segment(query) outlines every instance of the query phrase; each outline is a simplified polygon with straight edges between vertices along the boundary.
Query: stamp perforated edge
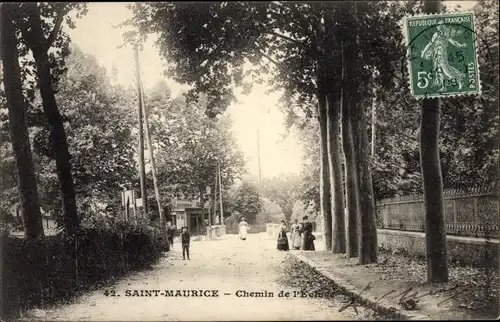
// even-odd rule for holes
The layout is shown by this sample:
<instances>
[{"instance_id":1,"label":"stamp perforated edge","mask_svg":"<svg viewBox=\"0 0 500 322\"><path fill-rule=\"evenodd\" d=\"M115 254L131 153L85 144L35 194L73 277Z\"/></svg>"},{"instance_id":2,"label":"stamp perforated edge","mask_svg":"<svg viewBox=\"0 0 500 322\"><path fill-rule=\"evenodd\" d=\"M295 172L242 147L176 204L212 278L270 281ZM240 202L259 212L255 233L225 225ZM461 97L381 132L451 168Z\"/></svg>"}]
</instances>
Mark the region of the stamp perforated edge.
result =
<instances>
[{"instance_id":1,"label":"stamp perforated edge","mask_svg":"<svg viewBox=\"0 0 500 322\"><path fill-rule=\"evenodd\" d=\"M479 48L478 44L479 38L476 31L476 18L473 11L458 11L460 12L438 13L423 13L412 15L405 15L402 19L402 25L401 27L403 31L404 40L406 51L405 55L407 75L407 84L409 87L412 97L419 100L434 98L443 98L469 96L481 96L482 92L482 86L479 61ZM428 95L415 95L412 85L411 68L411 60L410 41L407 26L408 20L415 18L449 16L463 15L469 13L472 17L472 25L474 33L475 59L477 63L476 67L478 88L477 91L465 92L459 92Z\"/></svg>"}]
</instances>

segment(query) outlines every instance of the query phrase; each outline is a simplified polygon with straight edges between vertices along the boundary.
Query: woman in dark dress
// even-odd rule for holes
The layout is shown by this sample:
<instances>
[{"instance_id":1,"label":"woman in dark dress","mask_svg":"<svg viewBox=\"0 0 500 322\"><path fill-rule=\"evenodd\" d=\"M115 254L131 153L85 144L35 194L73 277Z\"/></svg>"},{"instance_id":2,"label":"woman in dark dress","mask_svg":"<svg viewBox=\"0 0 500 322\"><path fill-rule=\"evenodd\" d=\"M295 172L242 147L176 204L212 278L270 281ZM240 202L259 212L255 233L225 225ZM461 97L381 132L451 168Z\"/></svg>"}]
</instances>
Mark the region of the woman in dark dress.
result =
<instances>
[{"instance_id":1,"label":"woman in dark dress","mask_svg":"<svg viewBox=\"0 0 500 322\"><path fill-rule=\"evenodd\" d=\"M277 248L278 250L287 251L289 250L289 245L286 228L285 223L286 222L282 221L281 224L280 232L279 232L277 240Z\"/></svg>"},{"instance_id":2,"label":"woman in dark dress","mask_svg":"<svg viewBox=\"0 0 500 322\"><path fill-rule=\"evenodd\" d=\"M301 231L303 240L302 241L302 250L309 250L313 251L315 250L314 243L315 237L312 233L313 229L312 223L308 221L308 216L304 216L302 226L300 230Z\"/></svg>"}]
</instances>

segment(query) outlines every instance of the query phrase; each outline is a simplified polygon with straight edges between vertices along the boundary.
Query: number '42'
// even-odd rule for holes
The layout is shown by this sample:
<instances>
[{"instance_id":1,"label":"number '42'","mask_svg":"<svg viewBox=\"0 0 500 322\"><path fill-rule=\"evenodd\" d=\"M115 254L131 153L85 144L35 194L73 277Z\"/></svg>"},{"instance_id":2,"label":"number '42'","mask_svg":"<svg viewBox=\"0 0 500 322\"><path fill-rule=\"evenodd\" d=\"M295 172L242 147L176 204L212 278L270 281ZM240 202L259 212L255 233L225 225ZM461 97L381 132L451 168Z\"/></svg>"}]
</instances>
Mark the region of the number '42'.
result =
<instances>
[{"instance_id":1,"label":"number '42'","mask_svg":"<svg viewBox=\"0 0 500 322\"><path fill-rule=\"evenodd\" d=\"M116 296L116 292L113 290L110 291L106 290L104 292L105 297L106 296Z\"/></svg>"}]
</instances>

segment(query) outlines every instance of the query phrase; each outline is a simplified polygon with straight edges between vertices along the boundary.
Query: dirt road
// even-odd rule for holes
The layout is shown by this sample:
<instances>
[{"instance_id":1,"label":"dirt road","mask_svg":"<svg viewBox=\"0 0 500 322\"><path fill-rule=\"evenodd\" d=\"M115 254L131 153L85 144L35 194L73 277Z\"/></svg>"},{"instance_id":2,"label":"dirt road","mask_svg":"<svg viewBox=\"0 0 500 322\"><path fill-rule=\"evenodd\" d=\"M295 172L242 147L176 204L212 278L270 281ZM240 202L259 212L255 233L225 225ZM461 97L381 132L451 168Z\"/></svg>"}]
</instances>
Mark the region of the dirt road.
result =
<instances>
[{"instance_id":1,"label":"dirt road","mask_svg":"<svg viewBox=\"0 0 500 322\"><path fill-rule=\"evenodd\" d=\"M310 281L312 274L297 272L299 265L289 253L276 251L274 238L269 240L264 234L253 234L245 241L241 241L234 235L227 235L224 240L208 241L192 241L191 246L191 260L182 260L179 244L174 244L174 249L151 270L136 273L115 283L113 287L91 292L77 300L72 304L49 310L31 312L31 316L35 315L37 320L91 321L118 320L124 321L157 320L166 321L189 320L330 320L371 319L371 311L358 308L359 316L350 308L339 313L339 308L345 304L346 298L330 293L325 289L315 286L316 293L308 295L300 292L317 281ZM297 285L303 286L300 290Z\"/></svg>"}]
</instances>

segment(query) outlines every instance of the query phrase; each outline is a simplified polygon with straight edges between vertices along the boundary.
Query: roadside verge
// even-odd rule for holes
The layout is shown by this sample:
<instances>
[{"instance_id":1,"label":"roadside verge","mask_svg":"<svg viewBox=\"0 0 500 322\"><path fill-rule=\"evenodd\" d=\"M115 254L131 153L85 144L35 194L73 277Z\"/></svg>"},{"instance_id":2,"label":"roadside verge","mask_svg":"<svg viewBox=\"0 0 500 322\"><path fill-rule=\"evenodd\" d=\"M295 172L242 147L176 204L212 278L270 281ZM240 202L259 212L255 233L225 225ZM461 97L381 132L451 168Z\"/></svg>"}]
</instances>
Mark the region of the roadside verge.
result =
<instances>
[{"instance_id":1,"label":"roadside verge","mask_svg":"<svg viewBox=\"0 0 500 322\"><path fill-rule=\"evenodd\" d=\"M470 314L467 310L461 309L461 304L456 302L457 288L450 285L440 286L426 285L425 277L415 275L421 275L420 270L412 268L412 263L408 262L404 268L409 273L405 275L399 274L401 263L394 263L391 258L380 257L381 264L357 265L357 259L346 258L344 254L333 254L328 251L305 252L301 251L291 251L290 253L302 262L306 264L320 274L332 281L342 293L350 297L354 305L361 305L371 309L380 314L387 315L400 320L420 320L453 319L457 320L478 318L477 314Z\"/></svg>"}]
</instances>

